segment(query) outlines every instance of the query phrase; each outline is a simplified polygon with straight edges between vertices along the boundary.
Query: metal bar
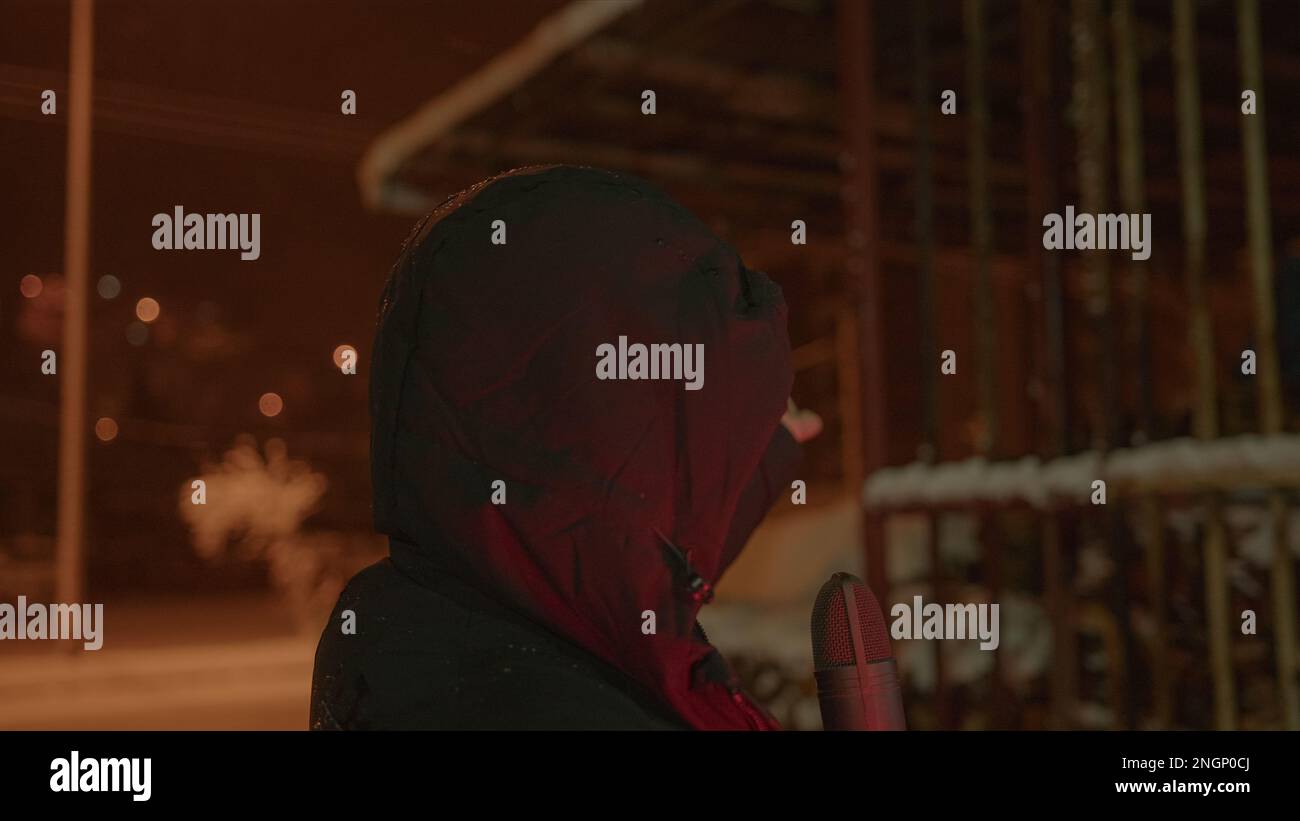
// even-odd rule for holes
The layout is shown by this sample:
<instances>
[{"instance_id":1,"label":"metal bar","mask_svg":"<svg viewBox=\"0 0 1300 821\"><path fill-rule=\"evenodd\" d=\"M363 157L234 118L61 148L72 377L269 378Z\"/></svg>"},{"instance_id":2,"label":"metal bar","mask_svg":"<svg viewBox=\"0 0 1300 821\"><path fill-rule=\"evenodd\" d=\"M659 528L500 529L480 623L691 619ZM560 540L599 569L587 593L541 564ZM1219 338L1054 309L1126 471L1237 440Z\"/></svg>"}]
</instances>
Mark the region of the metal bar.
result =
<instances>
[{"instance_id":1,"label":"metal bar","mask_svg":"<svg viewBox=\"0 0 1300 821\"><path fill-rule=\"evenodd\" d=\"M1264 85L1261 66L1261 44L1258 3L1253 0L1237 0L1237 22L1242 84L1256 93L1256 114L1241 116L1247 212L1246 222L1254 298L1255 341L1260 428L1265 435L1283 431L1283 408L1276 341L1271 220L1268 184L1268 163L1264 122ZM1297 689L1295 577L1285 532L1286 500L1279 490L1270 494L1269 509L1273 542L1272 595L1275 620L1275 647L1279 694L1284 725L1288 729L1300 729L1300 694Z\"/></svg>"},{"instance_id":2,"label":"metal bar","mask_svg":"<svg viewBox=\"0 0 1300 821\"><path fill-rule=\"evenodd\" d=\"M870 0L839 0L837 18L843 122L846 142L844 200L846 233L849 247L847 293L856 310L857 320L864 471L868 474L888 464L887 407L884 332L884 289L878 257L879 235L876 135L871 122L875 107L874 1ZM868 579L881 602L888 602L888 579L883 524L879 516L867 511L864 515L864 547Z\"/></svg>"},{"instance_id":3,"label":"metal bar","mask_svg":"<svg viewBox=\"0 0 1300 821\"><path fill-rule=\"evenodd\" d=\"M1198 70L1196 60L1196 7L1190 0L1173 0L1175 79L1177 107L1180 177L1183 194L1183 226L1185 238L1185 277L1191 314L1191 344L1194 356L1195 400L1193 411L1193 431L1199 438L1212 438L1218 435L1218 418L1212 335L1204 284L1206 261L1206 215Z\"/></svg>"},{"instance_id":4,"label":"metal bar","mask_svg":"<svg viewBox=\"0 0 1300 821\"><path fill-rule=\"evenodd\" d=\"M996 363L996 332L989 264L993 243L988 174L989 158L988 143L989 117L985 78L987 59L984 9L982 0L963 0L963 14L966 43L966 100L969 128L968 159L971 244L974 255L975 269L973 301L976 345L975 358L977 373L977 409L980 428L976 444L977 453L987 456L996 455L998 443L998 405Z\"/></svg>"},{"instance_id":5,"label":"metal bar","mask_svg":"<svg viewBox=\"0 0 1300 821\"><path fill-rule=\"evenodd\" d=\"M841 305L836 312L836 380L839 417L841 421L841 467L844 484L850 498L860 498L865 480L863 435L862 392L860 384L857 312L852 306Z\"/></svg>"},{"instance_id":6,"label":"metal bar","mask_svg":"<svg viewBox=\"0 0 1300 821\"><path fill-rule=\"evenodd\" d=\"M938 101L931 86L930 55L930 0L914 0L911 6L913 65L912 99L914 138L914 224L917 259L920 370L922 394L922 435L918 459L933 464L941 458L939 407L939 379L936 324L936 307L933 154L932 112ZM941 642L931 642L931 650L935 671L935 701L936 726L943 729L953 724L951 692ZM932 596L939 601L946 601L946 583L938 533L942 514L937 511L926 514L927 538Z\"/></svg>"},{"instance_id":7,"label":"metal bar","mask_svg":"<svg viewBox=\"0 0 1300 821\"><path fill-rule=\"evenodd\" d=\"M61 376L59 441L58 524L55 563L56 600L66 603L83 602L84 574L85 439L87 420L86 406L88 297L90 226L94 10L92 0L74 0L71 6L68 133L64 263L66 288L59 370Z\"/></svg>"},{"instance_id":8,"label":"metal bar","mask_svg":"<svg viewBox=\"0 0 1300 821\"><path fill-rule=\"evenodd\" d=\"M538 23L522 40L500 53L480 69L379 135L369 147L358 168L358 180L365 202L372 207L384 206L392 176L417 152L472 116L503 97L575 45L640 5L640 0L574 0Z\"/></svg>"},{"instance_id":9,"label":"metal bar","mask_svg":"<svg viewBox=\"0 0 1300 821\"><path fill-rule=\"evenodd\" d=\"M1075 79L1074 93L1078 135L1077 160L1081 211L1093 214L1105 212L1108 206L1109 118L1102 20L1099 0L1074 0L1072 6L1072 32ZM1086 303L1088 316L1101 342L1098 373L1103 401L1094 404L1097 410L1093 426L1094 446L1104 451L1116 444L1115 430L1116 408L1114 385L1113 341L1110 327L1111 293L1109 258L1105 250L1094 250L1083 252L1088 296Z\"/></svg>"},{"instance_id":10,"label":"metal bar","mask_svg":"<svg viewBox=\"0 0 1300 821\"><path fill-rule=\"evenodd\" d=\"M1132 0L1115 0L1112 13L1115 77L1120 199L1125 212L1139 214L1146 213L1141 111L1140 69L1135 40L1135 27ZM1168 728L1172 719L1172 687L1169 676L1162 507L1155 496L1147 496L1138 503L1137 511L1147 557L1147 573L1149 604L1155 629L1150 646L1152 704L1155 726ZM1143 261L1130 260L1126 266L1127 282L1130 289L1128 340L1137 350L1135 397L1137 425L1135 444L1143 444L1152 433L1152 412L1147 268Z\"/></svg>"},{"instance_id":11,"label":"metal bar","mask_svg":"<svg viewBox=\"0 0 1300 821\"><path fill-rule=\"evenodd\" d=\"M1109 110L1105 28L1099 0L1074 0L1072 7L1073 56L1075 64L1075 94L1079 132L1077 156L1081 211L1094 215L1109 211ZM1102 453L1115 446L1119 439L1120 410L1117 366L1118 358L1114 327L1108 250L1096 249L1085 252L1084 259L1088 295L1086 312L1099 343L1096 367L1101 396L1093 422L1093 446ZM1101 510L1101 529L1117 569L1108 586L1107 597L1114 618L1119 622L1120 664L1113 671L1113 692L1123 695L1118 707L1127 728L1136 725L1136 702L1129 681L1135 664L1127 583L1127 541L1117 504L1113 501Z\"/></svg>"},{"instance_id":12,"label":"metal bar","mask_svg":"<svg viewBox=\"0 0 1300 821\"><path fill-rule=\"evenodd\" d=\"M1120 200L1126 212L1140 214L1147 211L1144 177L1139 56L1135 41L1135 27L1132 0L1116 0L1111 13L1114 51L1119 178ZM1150 344L1147 310L1149 282L1145 262L1130 259L1126 272L1131 295L1129 315L1129 338L1137 349L1135 402L1137 410L1139 444L1151 435Z\"/></svg>"},{"instance_id":13,"label":"metal bar","mask_svg":"<svg viewBox=\"0 0 1300 821\"><path fill-rule=\"evenodd\" d=\"M1183 195L1183 218L1186 252L1184 264L1190 314L1189 341L1194 358L1195 403L1193 409L1193 431L1198 438L1211 439L1219 435L1212 331L1204 284L1206 261L1206 215L1198 70L1196 60L1196 9L1192 0L1173 0L1175 87L1177 101L1179 161ZM1218 498L1212 495L1207 499L1204 553L1204 566L1208 640L1215 707L1215 727L1232 730L1236 722L1236 700L1230 652L1229 596L1226 574L1226 542Z\"/></svg>"},{"instance_id":14,"label":"metal bar","mask_svg":"<svg viewBox=\"0 0 1300 821\"><path fill-rule=\"evenodd\" d=\"M1169 729L1173 721L1173 690L1170 671L1166 581L1166 550L1162 506L1158 497L1151 495L1141 499L1138 504L1140 520L1145 531L1146 571L1149 588L1149 597L1153 620L1153 634L1151 640L1151 661L1152 718L1155 729Z\"/></svg>"},{"instance_id":15,"label":"metal bar","mask_svg":"<svg viewBox=\"0 0 1300 821\"><path fill-rule=\"evenodd\" d=\"M938 395L939 378L936 333L934 200L932 112L937 103L930 81L930 21L929 0L913 0L912 10L914 153L915 212L914 217L919 292L920 358L919 364L922 380L922 461L933 462L939 459L939 433L940 429Z\"/></svg>"},{"instance_id":16,"label":"metal bar","mask_svg":"<svg viewBox=\"0 0 1300 821\"><path fill-rule=\"evenodd\" d=\"M1041 275L1040 355L1036 361L1036 392L1039 402L1037 447L1046 458L1065 455L1068 450L1068 398L1066 393L1063 294L1059 255L1046 253L1042 243L1042 216L1054 210L1059 195L1057 181L1057 145L1054 112L1054 29L1052 5L1033 0L1021 0L1020 8L1024 119L1024 145L1026 164L1027 259ZM1047 513L1042 527L1044 603L1052 626L1053 650L1049 674L1049 721L1054 728L1070 727L1075 702L1075 635L1069 615L1069 587L1065 584L1064 521L1059 513Z\"/></svg>"},{"instance_id":17,"label":"metal bar","mask_svg":"<svg viewBox=\"0 0 1300 821\"><path fill-rule=\"evenodd\" d=\"M963 19L966 53L965 76L968 131L969 202L971 242L975 267L972 298L974 323L978 429L975 448L979 455L995 459L1000 446L1000 420L998 396L997 341L990 264L993 248L993 221L989 190L989 106L986 87L987 53L986 15L983 0L963 0ZM980 511L979 535L989 596L995 602L1001 597L1002 565L996 515L989 511ZM997 727L1006 720L1003 660L1001 651L994 651L990 721Z\"/></svg>"}]
</instances>

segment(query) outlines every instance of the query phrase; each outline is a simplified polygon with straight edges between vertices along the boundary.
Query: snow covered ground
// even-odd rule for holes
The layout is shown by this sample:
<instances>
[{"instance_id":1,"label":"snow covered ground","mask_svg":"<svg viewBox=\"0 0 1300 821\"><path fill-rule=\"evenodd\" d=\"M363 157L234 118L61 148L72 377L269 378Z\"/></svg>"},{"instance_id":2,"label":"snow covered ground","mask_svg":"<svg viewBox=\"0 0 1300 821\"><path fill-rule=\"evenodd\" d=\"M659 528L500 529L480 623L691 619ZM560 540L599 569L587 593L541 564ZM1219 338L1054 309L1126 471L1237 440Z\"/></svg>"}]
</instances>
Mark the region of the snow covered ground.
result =
<instances>
[{"instance_id":1,"label":"snow covered ground","mask_svg":"<svg viewBox=\"0 0 1300 821\"><path fill-rule=\"evenodd\" d=\"M105 604L105 646L99 651L82 651L77 643L16 642L0 648L0 729L306 729L311 675L317 635L297 630L289 610L270 595L209 595L180 600L175 597L110 601Z\"/></svg>"}]
</instances>

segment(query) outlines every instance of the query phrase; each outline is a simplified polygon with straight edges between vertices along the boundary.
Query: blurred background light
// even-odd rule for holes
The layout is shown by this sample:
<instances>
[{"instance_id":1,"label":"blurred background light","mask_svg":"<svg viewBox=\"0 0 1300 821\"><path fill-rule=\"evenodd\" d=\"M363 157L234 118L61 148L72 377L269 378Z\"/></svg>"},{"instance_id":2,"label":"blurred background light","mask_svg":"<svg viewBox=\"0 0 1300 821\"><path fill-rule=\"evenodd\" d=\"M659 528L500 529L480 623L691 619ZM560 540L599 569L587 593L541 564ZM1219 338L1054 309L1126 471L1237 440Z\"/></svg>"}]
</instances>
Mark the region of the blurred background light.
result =
<instances>
[{"instance_id":1,"label":"blurred background light","mask_svg":"<svg viewBox=\"0 0 1300 821\"><path fill-rule=\"evenodd\" d=\"M146 323L154 321L160 315L160 305L156 300L150 297L144 297L137 302L136 309L136 314L139 319Z\"/></svg>"},{"instance_id":2,"label":"blurred background light","mask_svg":"<svg viewBox=\"0 0 1300 821\"><path fill-rule=\"evenodd\" d=\"M43 289L43 282L39 276L32 274L28 274L21 279L20 284L20 291L24 297L32 299L40 295Z\"/></svg>"},{"instance_id":3,"label":"blurred background light","mask_svg":"<svg viewBox=\"0 0 1300 821\"><path fill-rule=\"evenodd\" d=\"M94 429L97 437L100 441L107 442L111 441L116 438L118 431L118 426L115 420L109 417L101 417L96 421Z\"/></svg>"},{"instance_id":4,"label":"blurred background light","mask_svg":"<svg viewBox=\"0 0 1300 821\"><path fill-rule=\"evenodd\" d=\"M283 410L283 401L277 393L271 392L267 392L262 395L259 400L259 410L264 416L271 417L277 416Z\"/></svg>"},{"instance_id":5,"label":"blurred background light","mask_svg":"<svg viewBox=\"0 0 1300 821\"><path fill-rule=\"evenodd\" d=\"M354 363L358 360L355 358L356 350L352 345L344 343L338 346L334 349L333 356L333 361L336 367L342 368L343 364L343 357L348 350L354 353Z\"/></svg>"},{"instance_id":6,"label":"blurred background light","mask_svg":"<svg viewBox=\"0 0 1300 821\"><path fill-rule=\"evenodd\" d=\"M109 275L104 275L98 280L97 287L97 292L102 298L110 300L115 298L120 294L121 288L121 283L115 276Z\"/></svg>"}]
</instances>

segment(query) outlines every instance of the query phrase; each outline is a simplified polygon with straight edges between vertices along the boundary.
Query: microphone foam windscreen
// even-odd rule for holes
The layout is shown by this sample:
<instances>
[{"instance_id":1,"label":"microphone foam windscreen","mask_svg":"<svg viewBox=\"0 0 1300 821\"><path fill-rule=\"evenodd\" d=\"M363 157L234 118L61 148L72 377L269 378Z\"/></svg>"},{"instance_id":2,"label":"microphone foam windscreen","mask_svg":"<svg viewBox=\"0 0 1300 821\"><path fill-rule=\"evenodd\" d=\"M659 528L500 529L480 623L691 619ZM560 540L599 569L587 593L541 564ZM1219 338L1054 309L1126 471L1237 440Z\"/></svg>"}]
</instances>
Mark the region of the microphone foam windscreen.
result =
<instances>
[{"instance_id":1,"label":"microphone foam windscreen","mask_svg":"<svg viewBox=\"0 0 1300 821\"><path fill-rule=\"evenodd\" d=\"M892 657L886 626L881 609L873 593L859 578L847 573L835 573L820 589L812 613L811 628L814 669L819 670L855 665L855 656L843 585L845 581L852 585L866 662L880 661Z\"/></svg>"}]
</instances>

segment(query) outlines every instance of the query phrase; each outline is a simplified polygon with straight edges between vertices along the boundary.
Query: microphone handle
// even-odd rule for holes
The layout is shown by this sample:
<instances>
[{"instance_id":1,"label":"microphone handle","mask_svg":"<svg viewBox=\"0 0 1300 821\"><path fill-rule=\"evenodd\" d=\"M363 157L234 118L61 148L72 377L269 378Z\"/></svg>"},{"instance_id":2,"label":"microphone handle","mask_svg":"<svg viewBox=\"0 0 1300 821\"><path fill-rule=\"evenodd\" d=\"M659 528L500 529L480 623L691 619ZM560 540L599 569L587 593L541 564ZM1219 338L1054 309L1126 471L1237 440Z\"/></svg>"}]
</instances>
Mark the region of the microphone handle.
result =
<instances>
[{"instance_id":1,"label":"microphone handle","mask_svg":"<svg viewBox=\"0 0 1300 821\"><path fill-rule=\"evenodd\" d=\"M891 658L863 665L861 677L857 664L815 672L819 702L825 730L906 730L896 662Z\"/></svg>"}]
</instances>

